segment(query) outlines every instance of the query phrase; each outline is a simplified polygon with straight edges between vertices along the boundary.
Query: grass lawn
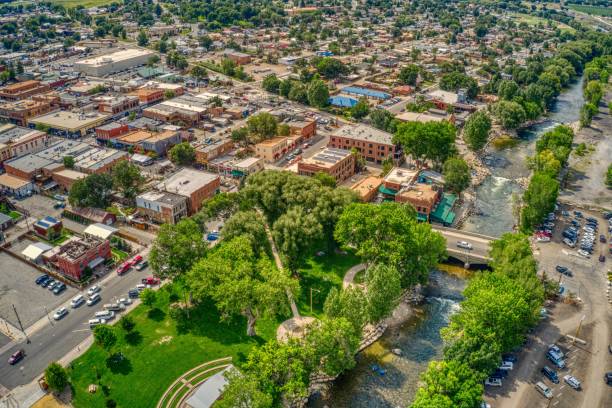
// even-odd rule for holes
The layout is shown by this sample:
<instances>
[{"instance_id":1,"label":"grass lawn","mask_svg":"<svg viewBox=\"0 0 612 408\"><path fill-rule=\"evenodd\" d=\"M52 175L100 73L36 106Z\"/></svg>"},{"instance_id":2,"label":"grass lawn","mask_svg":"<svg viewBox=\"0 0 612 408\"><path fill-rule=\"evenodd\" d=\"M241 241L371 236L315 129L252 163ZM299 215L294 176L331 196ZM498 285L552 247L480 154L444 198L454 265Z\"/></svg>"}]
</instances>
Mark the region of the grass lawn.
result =
<instances>
[{"instance_id":1,"label":"grass lawn","mask_svg":"<svg viewBox=\"0 0 612 408\"><path fill-rule=\"evenodd\" d=\"M66 8L70 8L75 7L81 5L87 8L96 6L100 6L107 5L113 2L115 0L51 0L52 3L59 4Z\"/></svg>"},{"instance_id":2,"label":"grass lawn","mask_svg":"<svg viewBox=\"0 0 612 408\"><path fill-rule=\"evenodd\" d=\"M119 407L155 407L159 399L172 382L188 370L207 361L229 356L233 356L233 363L241 365L251 348L274 337L278 322L270 320L260 320L257 325L258 336L251 338L246 335L246 321L240 317L226 323L221 323L219 314L212 304L202 304L191 310L190 318L182 317L175 319L168 315L170 303L178 300L183 295L176 285L165 285L158 293L158 299L153 309L140 304L130 315L137 324L130 336L117 326L118 340L113 352L121 351L127 357L122 363L109 367L106 362L108 355L101 347L94 345L71 365L70 376L74 391L73 405L77 407L104 408L107 399L113 399ZM87 393L87 387L91 384L99 384L98 391L94 394Z\"/></svg>"},{"instance_id":3,"label":"grass lawn","mask_svg":"<svg viewBox=\"0 0 612 408\"><path fill-rule=\"evenodd\" d=\"M576 4L568 4L567 7L573 10L584 13L594 15L612 17L612 8L603 6L578 5Z\"/></svg>"},{"instance_id":4,"label":"grass lawn","mask_svg":"<svg viewBox=\"0 0 612 408\"><path fill-rule=\"evenodd\" d=\"M315 256L307 260L304 265L299 271L301 290L300 296L297 301L298 307L301 314L321 317L323 305L329 291L334 287L341 288L343 278L348 269L360 262L359 258L350 252L345 255L333 253L320 257ZM313 313L310 312L310 289L313 288Z\"/></svg>"},{"instance_id":5,"label":"grass lawn","mask_svg":"<svg viewBox=\"0 0 612 408\"><path fill-rule=\"evenodd\" d=\"M547 26L547 19L532 15L519 13L514 13L515 17L518 22L524 22L530 26L534 26L540 23L545 27ZM560 30L574 32L575 29L565 24L555 22Z\"/></svg>"},{"instance_id":6,"label":"grass lawn","mask_svg":"<svg viewBox=\"0 0 612 408\"><path fill-rule=\"evenodd\" d=\"M18 219L23 215L20 212L12 210L7 214L14 220Z\"/></svg>"},{"instance_id":7,"label":"grass lawn","mask_svg":"<svg viewBox=\"0 0 612 408\"><path fill-rule=\"evenodd\" d=\"M124 261L130 255L126 252L115 248L111 248L111 250L113 257L117 263L120 262Z\"/></svg>"}]
</instances>

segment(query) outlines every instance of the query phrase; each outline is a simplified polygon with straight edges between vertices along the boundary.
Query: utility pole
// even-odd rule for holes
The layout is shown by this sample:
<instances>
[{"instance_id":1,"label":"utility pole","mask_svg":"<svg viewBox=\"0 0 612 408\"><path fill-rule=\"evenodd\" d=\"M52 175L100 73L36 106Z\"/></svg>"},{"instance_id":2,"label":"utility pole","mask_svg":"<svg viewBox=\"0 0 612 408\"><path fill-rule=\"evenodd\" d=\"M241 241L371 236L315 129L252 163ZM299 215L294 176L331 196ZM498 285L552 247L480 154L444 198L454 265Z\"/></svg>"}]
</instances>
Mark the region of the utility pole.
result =
<instances>
[{"instance_id":1,"label":"utility pole","mask_svg":"<svg viewBox=\"0 0 612 408\"><path fill-rule=\"evenodd\" d=\"M579 325L576 331L574 338L572 342L572 344L575 344L576 340L577 339L582 326L583 322L584 321L586 316L584 315L583 315L580 320Z\"/></svg>"},{"instance_id":2,"label":"utility pole","mask_svg":"<svg viewBox=\"0 0 612 408\"><path fill-rule=\"evenodd\" d=\"M19 317L18 313L14 304L12 304L13 309L15 314L21 330L23 333L26 339L26 343L29 344L31 343L30 339L28 338L27 334L24 329L21 321Z\"/></svg>"},{"instance_id":3,"label":"utility pole","mask_svg":"<svg viewBox=\"0 0 612 408\"><path fill-rule=\"evenodd\" d=\"M45 313L51 325L51 326L55 326L54 325L50 317L49 316L48 310L47 309L45 305L44 307Z\"/></svg>"}]
</instances>

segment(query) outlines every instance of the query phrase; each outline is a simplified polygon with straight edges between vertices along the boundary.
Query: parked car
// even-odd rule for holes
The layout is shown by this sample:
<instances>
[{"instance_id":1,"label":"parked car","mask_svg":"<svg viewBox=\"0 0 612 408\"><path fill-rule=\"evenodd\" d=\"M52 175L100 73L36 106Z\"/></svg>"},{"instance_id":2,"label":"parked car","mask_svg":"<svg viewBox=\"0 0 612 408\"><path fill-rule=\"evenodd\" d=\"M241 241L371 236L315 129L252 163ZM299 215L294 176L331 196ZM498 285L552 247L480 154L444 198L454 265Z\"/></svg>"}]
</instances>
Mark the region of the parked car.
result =
<instances>
[{"instance_id":1,"label":"parked car","mask_svg":"<svg viewBox=\"0 0 612 408\"><path fill-rule=\"evenodd\" d=\"M38 286L39 285L44 282L48 280L50 278L49 275L45 274L40 276L35 280L35 282Z\"/></svg>"},{"instance_id":2,"label":"parked car","mask_svg":"<svg viewBox=\"0 0 612 408\"><path fill-rule=\"evenodd\" d=\"M53 293L56 295L58 295L65 290L66 290L67 286L63 283L61 282L53 288Z\"/></svg>"},{"instance_id":3,"label":"parked car","mask_svg":"<svg viewBox=\"0 0 612 408\"><path fill-rule=\"evenodd\" d=\"M106 321L113 319L115 317L115 313L112 311L107 310L103 310L95 313L95 318L100 319L102 319Z\"/></svg>"},{"instance_id":4,"label":"parked car","mask_svg":"<svg viewBox=\"0 0 612 408\"><path fill-rule=\"evenodd\" d=\"M141 255L137 255L132 259L131 264L133 266L135 266L143 260L143 257Z\"/></svg>"},{"instance_id":5,"label":"parked car","mask_svg":"<svg viewBox=\"0 0 612 408\"><path fill-rule=\"evenodd\" d=\"M604 374L604 380L608 385L612 384L612 372L608 372Z\"/></svg>"},{"instance_id":6,"label":"parked car","mask_svg":"<svg viewBox=\"0 0 612 408\"><path fill-rule=\"evenodd\" d=\"M585 219L586 221L591 223L598 224L598 220L592 217L586 217Z\"/></svg>"},{"instance_id":7,"label":"parked car","mask_svg":"<svg viewBox=\"0 0 612 408\"><path fill-rule=\"evenodd\" d=\"M606 238L604 234L600 234L599 239L600 242L602 243L606 243Z\"/></svg>"},{"instance_id":8,"label":"parked car","mask_svg":"<svg viewBox=\"0 0 612 408\"><path fill-rule=\"evenodd\" d=\"M564 238L563 240L563 244L564 243L570 247L573 248L575 247L575 241L572 240L568 238Z\"/></svg>"},{"instance_id":9,"label":"parked car","mask_svg":"<svg viewBox=\"0 0 612 408\"><path fill-rule=\"evenodd\" d=\"M132 304L132 300L128 297L126 298L120 298L118 301L118 303L125 305L123 306L127 306L131 304Z\"/></svg>"},{"instance_id":10,"label":"parked car","mask_svg":"<svg viewBox=\"0 0 612 408\"><path fill-rule=\"evenodd\" d=\"M558 376L556 371L552 369L547 366L544 366L541 370L542 374L555 384L558 384L559 382Z\"/></svg>"},{"instance_id":11,"label":"parked car","mask_svg":"<svg viewBox=\"0 0 612 408\"><path fill-rule=\"evenodd\" d=\"M71 301L70 304L72 308L76 308L78 307L85 302L85 299L83 295L79 294L80 295L76 295Z\"/></svg>"},{"instance_id":12,"label":"parked car","mask_svg":"<svg viewBox=\"0 0 612 408\"><path fill-rule=\"evenodd\" d=\"M561 369L565 368L565 362L562 357L558 355L558 354L551 350L549 350L546 355L547 358L557 367Z\"/></svg>"},{"instance_id":13,"label":"parked car","mask_svg":"<svg viewBox=\"0 0 612 408\"><path fill-rule=\"evenodd\" d=\"M144 260L135 266L136 270L141 271L147 267L148 265L148 261L146 260Z\"/></svg>"},{"instance_id":14,"label":"parked car","mask_svg":"<svg viewBox=\"0 0 612 408\"><path fill-rule=\"evenodd\" d=\"M549 351L552 351L557 354L562 358L566 356L556 344L550 344L548 348Z\"/></svg>"},{"instance_id":15,"label":"parked car","mask_svg":"<svg viewBox=\"0 0 612 408\"><path fill-rule=\"evenodd\" d=\"M88 322L90 328L92 329L97 326L106 323L106 320L102 319L94 318L96 319L90 319Z\"/></svg>"},{"instance_id":16,"label":"parked car","mask_svg":"<svg viewBox=\"0 0 612 408\"><path fill-rule=\"evenodd\" d=\"M552 399L553 395L552 392L548 386L541 382L537 382L535 386L538 392L539 392L548 399Z\"/></svg>"},{"instance_id":17,"label":"parked car","mask_svg":"<svg viewBox=\"0 0 612 408\"><path fill-rule=\"evenodd\" d=\"M502 361L508 361L514 363L518 362L518 358L513 354L503 354L502 357Z\"/></svg>"},{"instance_id":18,"label":"parked car","mask_svg":"<svg viewBox=\"0 0 612 408\"><path fill-rule=\"evenodd\" d=\"M160 279L156 277L152 276L147 276L149 277L144 278L141 280L142 284L149 285L156 285L160 283Z\"/></svg>"},{"instance_id":19,"label":"parked car","mask_svg":"<svg viewBox=\"0 0 612 408\"><path fill-rule=\"evenodd\" d=\"M465 241L457 241L457 247L464 249L471 250L473 249L472 245L469 243Z\"/></svg>"},{"instance_id":20,"label":"parked car","mask_svg":"<svg viewBox=\"0 0 612 408\"><path fill-rule=\"evenodd\" d=\"M42 282L41 282L40 286L43 287L49 287L47 286L55 282L55 279L51 278L50 278L46 280Z\"/></svg>"},{"instance_id":21,"label":"parked car","mask_svg":"<svg viewBox=\"0 0 612 408\"><path fill-rule=\"evenodd\" d=\"M87 290L87 295L91 297L93 295L99 292L100 292L101 288L97 285L95 285L91 287Z\"/></svg>"},{"instance_id":22,"label":"parked car","mask_svg":"<svg viewBox=\"0 0 612 408\"><path fill-rule=\"evenodd\" d=\"M599 262L605 262L605 255L601 254L599 256Z\"/></svg>"},{"instance_id":23,"label":"parked car","mask_svg":"<svg viewBox=\"0 0 612 408\"><path fill-rule=\"evenodd\" d=\"M139 291L136 289L132 289L128 291L128 294L129 298L138 298L139 296Z\"/></svg>"},{"instance_id":24,"label":"parked car","mask_svg":"<svg viewBox=\"0 0 612 408\"><path fill-rule=\"evenodd\" d=\"M590 254L585 250L581 249L576 252L583 257L588 259L589 257L590 259Z\"/></svg>"},{"instance_id":25,"label":"parked car","mask_svg":"<svg viewBox=\"0 0 612 408\"><path fill-rule=\"evenodd\" d=\"M22 349L19 350L15 352L9 357L8 362L11 365L15 365L25 357L25 351Z\"/></svg>"},{"instance_id":26,"label":"parked car","mask_svg":"<svg viewBox=\"0 0 612 408\"><path fill-rule=\"evenodd\" d=\"M59 307L61 308L57 309L53 315L53 319L55 320L59 320L61 319L68 314L68 310L64 307Z\"/></svg>"},{"instance_id":27,"label":"parked car","mask_svg":"<svg viewBox=\"0 0 612 408\"><path fill-rule=\"evenodd\" d=\"M567 375L563 377L564 381L571 387L577 390L581 389L581 383L574 377L570 375Z\"/></svg>"},{"instance_id":28,"label":"parked car","mask_svg":"<svg viewBox=\"0 0 612 408\"><path fill-rule=\"evenodd\" d=\"M489 377L485 381L485 386L490 386L501 387L502 385L502 381L500 380L502 379Z\"/></svg>"},{"instance_id":29,"label":"parked car","mask_svg":"<svg viewBox=\"0 0 612 408\"><path fill-rule=\"evenodd\" d=\"M92 306L94 305L101 300L101 296L97 293L93 293L89 298L86 303L88 306Z\"/></svg>"},{"instance_id":30,"label":"parked car","mask_svg":"<svg viewBox=\"0 0 612 408\"><path fill-rule=\"evenodd\" d=\"M500 364L499 369L504 370L513 370L513 363L508 361L503 361L501 365Z\"/></svg>"},{"instance_id":31,"label":"parked car","mask_svg":"<svg viewBox=\"0 0 612 408\"><path fill-rule=\"evenodd\" d=\"M578 218L583 218L583 216L582 212L578 211L574 210L576 211L573 211L574 216Z\"/></svg>"},{"instance_id":32,"label":"parked car","mask_svg":"<svg viewBox=\"0 0 612 408\"><path fill-rule=\"evenodd\" d=\"M130 269L131 269L132 265L130 262L123 262L117 269L117 274L120 275L124 274L125 273Z\"/></svg>"}]
</instances>

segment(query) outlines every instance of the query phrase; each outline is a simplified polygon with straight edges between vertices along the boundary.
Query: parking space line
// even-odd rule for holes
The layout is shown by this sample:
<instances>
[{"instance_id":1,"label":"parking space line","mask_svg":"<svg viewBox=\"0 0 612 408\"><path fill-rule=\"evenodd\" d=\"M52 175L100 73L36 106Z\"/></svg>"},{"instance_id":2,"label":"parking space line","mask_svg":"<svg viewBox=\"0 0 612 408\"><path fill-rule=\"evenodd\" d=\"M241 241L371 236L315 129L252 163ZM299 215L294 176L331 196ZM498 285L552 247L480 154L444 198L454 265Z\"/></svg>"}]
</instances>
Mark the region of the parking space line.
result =
<instances>
[{"instance_id":1,"label":"parking space line","mask_svg":"<svg viewBox=\"0 0 612 408\"><path fill-rule=\"evenodd\" d=\"M90 331L90 329L79 329L71 331L74 333L79 332Z\"/></svg>"},{"instance_id":2,"label":"parking space line","mask_svg":"<svg viewBox=\"0 0 612 408\"><path fill-rule=\"evenodd\" d=\"M553 406L555 406L561 401L557 400L554 402L553 401Z\"/></svg>"}]
</instances>

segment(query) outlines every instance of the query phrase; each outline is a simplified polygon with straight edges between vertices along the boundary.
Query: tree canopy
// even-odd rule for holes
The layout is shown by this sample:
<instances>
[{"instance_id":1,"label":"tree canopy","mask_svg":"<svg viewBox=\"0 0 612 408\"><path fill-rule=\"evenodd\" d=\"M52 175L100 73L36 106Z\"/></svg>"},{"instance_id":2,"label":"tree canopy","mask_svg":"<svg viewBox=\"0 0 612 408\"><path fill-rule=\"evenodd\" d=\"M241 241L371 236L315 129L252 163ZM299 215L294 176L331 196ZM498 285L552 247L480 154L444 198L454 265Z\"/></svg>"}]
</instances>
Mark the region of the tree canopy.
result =
<instances>
[{"instance_id":1,"label":"tree canopy","mask_svg":"<svg viewBox=\"0 0 612 408\"><path fill-rule=\"evenodd\" d=\"M468 118L463 129L463 138L470 149L477 151L483 148L488 140L490 129L491 131L491 121L487 113L483 111L477 111Z\"/></svg>"},{"instance_id":2,"label":"tree canopy","mask_svg":"<svg viewBox=\"0 0 612 408\"><path fill-rule=\"evenodd\" d=\"M446 188L457 193L460 193L470 185L471 175L469 167L465 160L460 157L451 157L445 161L443 168L443 172Z\"/></svg>"},{"instance_id":3,"label":"tree canopy","mask_svg":"<svg viewBox=\"0 0 612 408\"><path fill-rule=\"evenodd\" d=\"M436 122L432 121L428 122L407 122L399 125L396 133L393 138L393 142L401 144L405 152L411 154L416 160L430 160L435 164L439 165L454 153L454 143L456 135L456 129L454 125L447 121Z\"/></svg>"},{"instance_id":4,"label":"tree canopy","mask_svg":"<svg viewBox=\"0 0 612 408\"><path fill-rule=\"evenodd\" d=\"M111 196L113 184L113 178L108 174L98 174L94 173L82 179L75 181L70 189L68 199L71 205L75 207L87 207L104 208L108 207L111 201Z\"/></svg>"},{"instance_id":5,"label":"tree canopy","mask_svg":"<svg viewBox=\"0 0 612 408\"><path fill-rule=\"evenodd\" d=\"M180 165L188 165L192 164L195 160L195 149L190 143L186 142L182 142L172 147L168 152L168 156L173 163Z\"/></svg>"}]
</instances>

